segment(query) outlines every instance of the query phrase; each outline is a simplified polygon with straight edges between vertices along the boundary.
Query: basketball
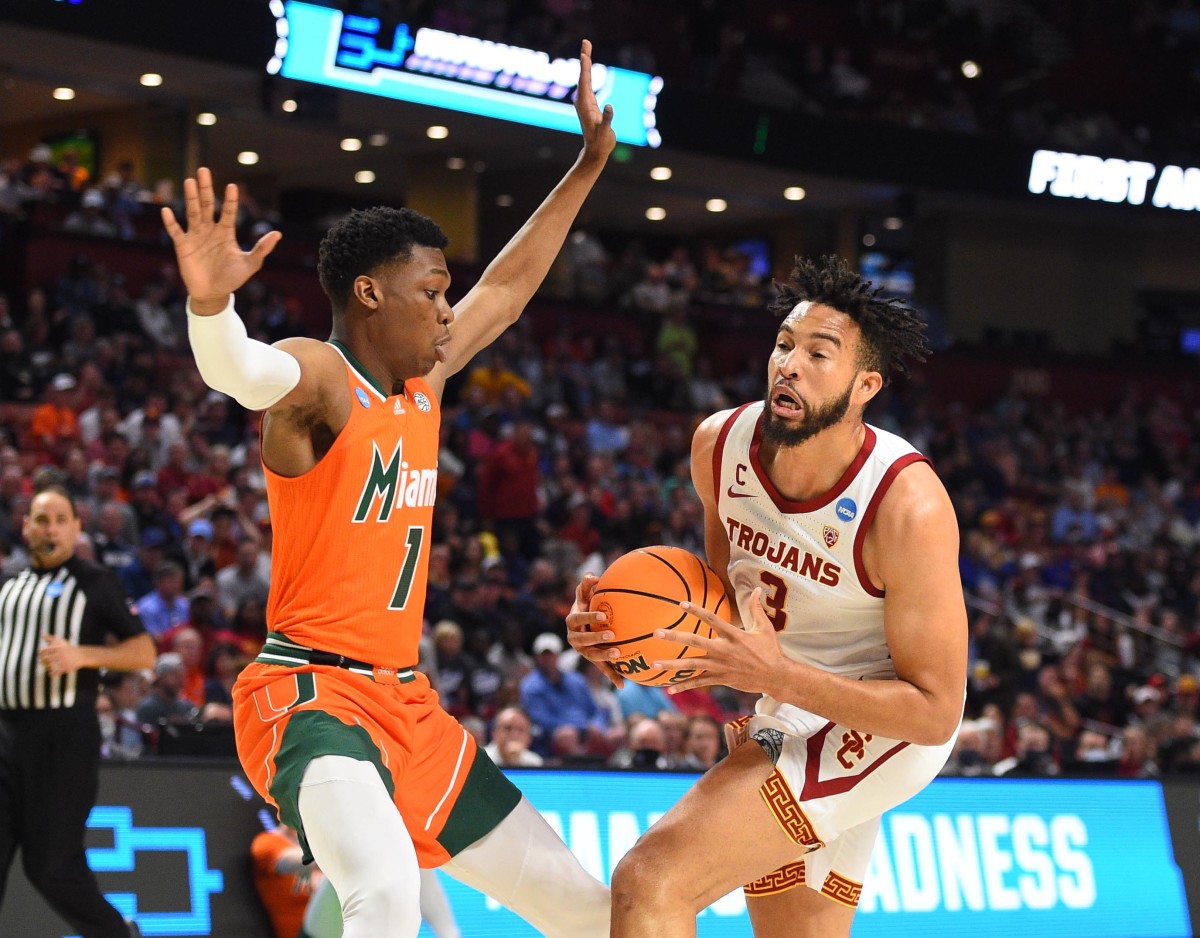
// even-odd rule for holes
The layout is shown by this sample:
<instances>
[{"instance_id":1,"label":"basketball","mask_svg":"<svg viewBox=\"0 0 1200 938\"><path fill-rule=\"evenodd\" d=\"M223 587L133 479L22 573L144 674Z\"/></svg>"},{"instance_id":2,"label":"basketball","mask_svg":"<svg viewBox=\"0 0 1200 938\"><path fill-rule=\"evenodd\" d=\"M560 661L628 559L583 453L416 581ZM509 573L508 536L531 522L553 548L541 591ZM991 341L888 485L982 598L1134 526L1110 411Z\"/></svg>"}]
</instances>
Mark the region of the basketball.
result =
<instances>
[{"instance_id":1,"label":"basketball","mask_svg":"<svg viewBox=\"0 0 1200 938\"><path fill-rule=\"evenodd\" d=\"M699 650L673 642L653 638L656 629L681 630L711 638L712 629L699 618L680 609L678 604L684 600L700 606L729 621L729 602L720 578L698 557L685 549L666 546L652 546L631 551L614 561L599 579L590 603L590 611L605 613L608 622L592 624L592 631L610 630L616 634L616 640L596 647L621 649L621 657L607 662L622 678L646 685L670 685L694 676L703 669L672 671L652 668L652 661L704 656Z\"/></svg>"}]
</instances>

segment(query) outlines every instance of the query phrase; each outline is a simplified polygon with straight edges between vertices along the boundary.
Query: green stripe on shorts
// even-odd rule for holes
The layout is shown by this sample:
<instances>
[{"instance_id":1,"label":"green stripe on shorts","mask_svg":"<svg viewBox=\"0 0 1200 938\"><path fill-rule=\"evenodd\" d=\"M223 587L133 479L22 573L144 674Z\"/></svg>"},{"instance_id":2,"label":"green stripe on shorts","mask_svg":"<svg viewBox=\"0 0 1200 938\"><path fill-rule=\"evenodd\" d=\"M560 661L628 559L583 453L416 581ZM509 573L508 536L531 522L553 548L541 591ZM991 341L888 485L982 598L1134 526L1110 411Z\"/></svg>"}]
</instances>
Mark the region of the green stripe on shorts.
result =
<instances>
[{"instance_id":1,"label":"green stripe on shorts","mask_svg":"<svg viewBox=\"0 0 1200 938\"><path fill-rule=\"evenodd\" d=\"M520 802L522 794L510 780L494 765L482 747L477 747L475 758L468 773L467 778L443 829L438 837L438 841L451 857L480 839L496 827Z\"/></svg>"},{"instance_id":2,"label":"green stripe on shorts","mask_svg":"<svg viewBox=\"0 0 1200 938\"><path fill-rule=\"evenodd\" d=\"M317 710L305 710L293 715L286 726L280 747L274 758L275 774L268 789L279 808L280 821L297 830L305 863L313 860L304 833L298 807L299 786L304 772L311 760L323 755L339 755L373 764L393 801L395 790L392 776L384 767L381 754L363 727L347 725L330 714Z\"/></svg>"}]
</instances>

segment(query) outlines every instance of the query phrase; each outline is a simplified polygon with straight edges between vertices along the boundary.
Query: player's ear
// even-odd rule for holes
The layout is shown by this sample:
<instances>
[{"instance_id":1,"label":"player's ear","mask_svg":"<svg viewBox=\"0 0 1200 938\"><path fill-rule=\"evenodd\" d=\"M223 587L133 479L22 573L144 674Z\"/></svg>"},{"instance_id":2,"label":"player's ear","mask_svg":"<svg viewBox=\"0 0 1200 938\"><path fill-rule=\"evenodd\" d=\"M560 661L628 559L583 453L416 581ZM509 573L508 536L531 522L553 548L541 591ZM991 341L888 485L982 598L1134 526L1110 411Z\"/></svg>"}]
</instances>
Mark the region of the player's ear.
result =
<instances>
[{"instance_id":1,"label":"player's ear","mask_svg":"<svg viewBox=\"0 0 1200 938\"><path fill-rule=\"evenodd\" d=\"M884 385L883 377L879 372L862 370L856 376L854 388L854 395L860 406L864 406L877 395Z\"/></svg>"},{"instance_id":2,"label":"player's ear","mask_svg":"<svg viewBox=\"0 0 1200 938\"><path fill-rule=\"evenodd\" d=\"M375 279L366 275L360 275L354 280L351 290L352 296L363 306L369 310L374 310L379 307L381 300L379 285Z\"/></svg>"}]
</instances>

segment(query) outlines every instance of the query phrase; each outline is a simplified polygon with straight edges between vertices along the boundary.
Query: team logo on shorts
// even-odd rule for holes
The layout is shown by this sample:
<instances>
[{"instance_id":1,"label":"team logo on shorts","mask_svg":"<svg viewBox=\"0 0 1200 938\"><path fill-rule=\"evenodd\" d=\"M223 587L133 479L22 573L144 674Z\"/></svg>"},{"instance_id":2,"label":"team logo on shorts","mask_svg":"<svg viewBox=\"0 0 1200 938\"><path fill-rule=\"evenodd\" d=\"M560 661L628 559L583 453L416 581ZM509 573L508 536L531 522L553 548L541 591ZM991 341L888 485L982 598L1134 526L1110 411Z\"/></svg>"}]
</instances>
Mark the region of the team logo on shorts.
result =
<instances>
[{"instance_id":1,"label":"team logo on shorts","mask_svg":"<svg viewBox=\"0 0 1200 938\"><path fill-rule=\"evenodd\" d=\"M413 394L413 400L420 411L425 412L430 412L432 405L428 397L422 392L418 391Z\"/></svg>"},{"instance_id":2,"label":"team logo on shorts","mask_svg":"<svg viewBox=\"0 0 1200 938\"><path fill-rule=\"evenodd\" d=\"M370 403L367 393L360 387L355 387L355 394L360 404L365 408L370 408Z\"/></svg>"},{"instance_id":3,"label":"team logo on shorts","mask_svg":"<svg viewBox=\"0 0 1200 938\"><path fill-rule=\"evenodd\" d=\"M827 547L833 548L839 540L840 533L838 529L829 525L825 525L822 532L824 541Z\"/></svg>"},{"instance_id":4,"label":"team logo on shorts","mask_svg":"<svg viewBox=\"0 0 1200 938\"><path fill-rule=\"evenodd\" d=\"M835 513L840 520L847 522L854 520L857 514L857 506L855 501L848 496L839 500L835 506Z\"/></svg>"}]
</instances>

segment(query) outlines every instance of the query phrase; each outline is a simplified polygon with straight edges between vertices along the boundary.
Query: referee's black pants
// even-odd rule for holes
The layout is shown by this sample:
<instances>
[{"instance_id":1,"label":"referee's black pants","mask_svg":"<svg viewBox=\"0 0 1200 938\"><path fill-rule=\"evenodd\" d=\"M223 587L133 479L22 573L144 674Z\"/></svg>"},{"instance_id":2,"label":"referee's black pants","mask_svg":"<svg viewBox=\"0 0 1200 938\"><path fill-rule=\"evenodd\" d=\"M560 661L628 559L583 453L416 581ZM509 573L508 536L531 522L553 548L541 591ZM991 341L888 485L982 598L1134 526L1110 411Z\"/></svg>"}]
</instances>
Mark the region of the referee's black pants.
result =
<instances>
[{"instance_id":1,"label":"referee's black pants","mask_svg":"<svg viewBox=\"0 0 1200 938\"><path fill-rule=\"evenodd\" d=\"M84 843L87 817L95 803L99 784L100 733L94 709L87 707L61 709L0 711L0 902L17 847L21 848L24 870L31 884L83 938L128 938L130 931L122 916L107 902L86 862Z\"/></svg>"}]
</instances>

